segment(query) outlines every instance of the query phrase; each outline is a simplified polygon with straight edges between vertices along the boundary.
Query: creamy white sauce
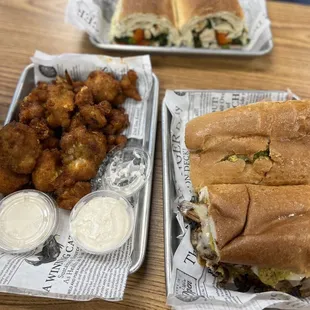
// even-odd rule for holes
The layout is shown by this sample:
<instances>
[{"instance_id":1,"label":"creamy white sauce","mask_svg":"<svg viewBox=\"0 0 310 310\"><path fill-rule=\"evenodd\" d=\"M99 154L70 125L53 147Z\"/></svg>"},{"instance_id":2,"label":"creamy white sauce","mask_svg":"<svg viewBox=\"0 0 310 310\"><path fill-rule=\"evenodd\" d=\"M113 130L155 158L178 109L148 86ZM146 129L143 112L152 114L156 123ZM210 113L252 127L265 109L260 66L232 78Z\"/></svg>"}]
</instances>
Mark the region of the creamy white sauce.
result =
<instances>
[{"instance_id":1,"label":"creamy white sauce","mask_svg":"<svg viewBox=\"0 0 310 310\"><path fill-rule=\"evenodd\" d=\"M206 186L202 188L199 192L199 201L205 203L209 203L210 198L209 195L208 187Z\"/></svg>"},{"instance_id":2,"label":"creamy white sauce","mask_svg":"<svg viewBox=\"0 0 310 310\"><path fill-rule=\"evenodd\" d=\"M199 218L201 222L201 232L197 241L197 248L198 252L202 253L204 252L204 248L210 248L210 243L211 239L208 222L208 209L206 205L204 204L196 204L194 209Z\"/></svg>"},{"instance_id":3,"label":"creamy white sauce","mask_svg":"<svg viewBox=\"0 0 310 310\"><path fill-rule=\"evenodd\" d=\"M200 219L202 224L203 224L208 221L208 209L206 205L204 204L195 204L195 208L194 209Z\"/></svg>"},{"instance_id":4,"label":"creamy white sauce","mask_svg":"<svg viewBox=\"0 0 310 310\"><path fill-rule=\"evenodd\" d=\"M130 215L127 210L127 205L125 201L121 199L117 199L110 197L95 197L85 204L81 208L71 223L71 234L80 244L84 249L93 252L106 252L111 251L122 245L123 242L130 232L133 224Z\"/></svg>"},{"instance_id":5,"label":"creamy white sauce","mask_svg":"<svg viewBox=\"0 0 310 310\"><path fill-rule=\"evenodd\" d=\"M27 251L35 248L45 241L52 231L56 223L56 211L52 212L54 207L53 201L46 196L35 191L30 191L26 192L22 191L7 197L1 201L0 224L0 247L7 251Z\"/></svg>"},{"instance_id":6,"label":"creamy white sauce","mask_svg":"<svg viewBox=\"0 0 310 310\"><path fill-rule=\"evenodd\" d=\"M208 209L208 205L210 200L208 188L203 186L199 193L199 198L200 204L195 204L194 210L200 220L201 228L201 232L198 237L197 244L197 251L201 253L201 254L210 253L210 250L215 251L219 258L219 252L216 243L216 236L215 227L211 217L209 219ZM206 263L208 264L208 260Z\"/></svg>"}]
</instances>

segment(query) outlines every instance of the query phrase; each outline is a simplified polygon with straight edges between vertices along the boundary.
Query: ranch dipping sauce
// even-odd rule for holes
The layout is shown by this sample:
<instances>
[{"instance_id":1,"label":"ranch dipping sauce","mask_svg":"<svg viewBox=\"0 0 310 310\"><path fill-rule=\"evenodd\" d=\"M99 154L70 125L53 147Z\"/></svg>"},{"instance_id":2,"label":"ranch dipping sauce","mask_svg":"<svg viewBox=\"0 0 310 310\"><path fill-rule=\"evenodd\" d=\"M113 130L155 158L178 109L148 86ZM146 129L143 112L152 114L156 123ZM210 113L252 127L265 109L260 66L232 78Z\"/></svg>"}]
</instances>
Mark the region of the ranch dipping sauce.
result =
<instances>
[{"instance_id":1,"label":"ranch dipping sauce","mask_svg":"<svg viewBox=\"0 0 310 310\"><path fill-rule=\"evenodd\" d=\"M21 253L30 251L34 249L45 242L55 229L57 222L57 209L55 203L50 197L43 193L35 190L22 190L6 196L0 203L0 249L6 252L13 253Z\"/></svg>"},{"instance_id":2,"label":"ranch dipping sauce","mask_svg":"<svg viewBox=\"0 0 310 310\"><path fill-rule=\"evenodd\" d=\"M70 232L72 237L79 247L85 251L94 254L105 254L113 251L119 248L127 241L131 234L133 228L134 220L133 208L125 198L114 192L101 190L90 194L81 199L71 212L70 219Z\"/></svg>"}]
</instances>

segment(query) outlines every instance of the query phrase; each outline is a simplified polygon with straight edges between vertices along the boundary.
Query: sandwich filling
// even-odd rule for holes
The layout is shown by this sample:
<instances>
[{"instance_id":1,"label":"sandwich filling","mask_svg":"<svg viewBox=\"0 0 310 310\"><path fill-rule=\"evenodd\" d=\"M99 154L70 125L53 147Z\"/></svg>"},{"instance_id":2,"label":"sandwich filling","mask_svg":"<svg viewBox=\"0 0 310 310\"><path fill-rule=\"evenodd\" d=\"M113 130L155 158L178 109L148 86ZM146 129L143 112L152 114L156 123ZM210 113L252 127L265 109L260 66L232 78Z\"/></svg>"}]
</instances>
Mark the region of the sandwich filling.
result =
<instances>
[{"instance_id":1,"label":"sandwich filling","mask_svg":"<svg viewBox=\"0 0 310 310\"><path fill-rule=\"evenodd\" d=\"M217 246L216 238L215 225L209 216L208 211L210 204L208 188L205 187L200 190L198 202L183 202L179 205L179 209L183 216L190 222L191 228L191 241L193 246L197 253L197 259L200 264L209 268L211 272L217 279L219 285L228 288L234 288L242 292L246 292L253 288L255 292L262 292L266 291L277 290L300 297L306 297L310 296L310 278L303 274L297 274L288 270L283 270L275 268L265 268L254 266L226 263L221 261L220 251Z\"/></svg>"},{"instance_id":2,"label":"sandwich filling","mask_svg":"<svg viewBox=\"0 0 310 310\"><path fill-rule=\"evenodd\" d=\"M135 30L129 32L124 36L114 37L114 41L119 44L139 45L146 46L168 46L168 35L169 29L161 26L157 24L154 24L144 29L142 28L133 29Z\"/></svg>"},{"instance_id":3,"label":"sandwich filling","mask_svg":"<svg viewBox=\"0 0 310 310\"><path fill-rule=\"evenodd\" d=\"M221 161L227 161L235 163L236 162L239 160L242 160L247 163L253 164L256 160L265 159L270 159L270 154L269 145L266 150L262 151L259 151L255 153L254 152L253 159L250 158L250 156L243 154L234 154L225 156Z\"/></svg>"},{"instance_id":4,"label":"sandwich filling","mask_svg":"<svg viewBox=\"0 0 310 310\"><path fill-rule=\"evenodd\" d=\"M112 23L112 27L110 33L110 40L116 43L120 44L133 45L156 46L164 46L179 45L179 35L177 31L170 21L166 18L157 16L153 14L144 14L140 13L130 15L126 18L119 22Z\"/></svg>"},{"instance_id":5,"label":"sandwich filling","mask_svg":"<svg viewBox=\"0 0 310 310\"><path fill-rule=\"evenodd\" d=\"M250 42L245 24L243 20L234 16L233 14L223 12L223 13L210 16L206 18L193 18L192 22L186 28L182 30L183 40L185 45L197 48L216 48L220 47L224 49L234 48L239 48L246 45Z\"/></svg>"}]
</instances>

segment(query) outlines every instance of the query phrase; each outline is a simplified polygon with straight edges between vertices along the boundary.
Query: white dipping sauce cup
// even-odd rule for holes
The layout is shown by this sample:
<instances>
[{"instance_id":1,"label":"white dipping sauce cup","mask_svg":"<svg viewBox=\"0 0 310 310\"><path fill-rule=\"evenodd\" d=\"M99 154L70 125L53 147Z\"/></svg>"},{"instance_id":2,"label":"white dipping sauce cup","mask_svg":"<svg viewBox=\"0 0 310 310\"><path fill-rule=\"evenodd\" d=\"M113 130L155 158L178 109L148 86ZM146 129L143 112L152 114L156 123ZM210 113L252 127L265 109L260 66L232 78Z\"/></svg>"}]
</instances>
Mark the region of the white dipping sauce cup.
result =
<instances>
[{"instance_id":1,"label":"white dipping sauce cup","mask_svg":"<svg viewBox=\"0 0 310 310\"><path fill-rule=\"evenodd\" d=\"M129 238L131 236L134 225L134 214L132 205L128 201L128 200L118 193L106 190L100 190L91 193L82 198L75 206L72 210L70 216L70 233L73 239L80 248L86 252L93 254L101 255L109 253L121 247Z\"/></svg>"}]
</instances>

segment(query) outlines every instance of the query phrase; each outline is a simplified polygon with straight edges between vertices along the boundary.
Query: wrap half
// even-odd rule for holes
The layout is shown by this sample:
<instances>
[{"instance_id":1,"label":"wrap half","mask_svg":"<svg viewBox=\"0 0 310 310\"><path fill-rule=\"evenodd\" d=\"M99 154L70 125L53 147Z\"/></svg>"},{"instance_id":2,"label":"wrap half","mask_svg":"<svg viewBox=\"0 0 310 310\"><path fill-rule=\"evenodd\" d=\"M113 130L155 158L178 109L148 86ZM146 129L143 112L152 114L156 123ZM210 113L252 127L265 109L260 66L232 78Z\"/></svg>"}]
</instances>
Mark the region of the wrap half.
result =
<instances>
[{"instance_id":1,"label":"wrap half","mask_svg":"<svg viewBox=\"0 0 310 310\"><path fill-rule=\"evenodd\" d=\"M178 28L181 34L181 40L183 44L189 47L204 48L216 48L220 47L225 48L229 48L233 47L240 48L249 43L248 33L243 11L238 0L211 0L207 1L203 0L194 0L190 1L186 0L174 0L178 26Z\"/></svg>"},{"instance_id":2,"label":"wrap half","mask_svg":"<svg viewBox=\"0 0 310 310\"><path fill-rule=\"evenodd\" d=\"M263 102L207 114L196 118L187 123L185 135L185 141L190 153L190 174L193 185L196 191L209 184L242 184L285 185L310 184L310 101L300 101L294 100L285 102Z\"/></svg>"},{"instance_id":3,"label":"wrap half","mask_svg":"<svg viewBox=\"0 0 310 310\"><path fill-rule=\"evenodd\" d=\"M179 35L175 25L173 7L171 0L119 0L117 7L112 20L110 34L110 40L112 43L125 44L130 44L152 46L166 46L179 45Z\"/></svg>"},{"instance_id":4,"label":"wrap half","mask_svg":"<svg viewBox=\"0 0 310 310\"><path fill-rule=\"evenodd\" d=\"M234 282L236 286L240 285L240 281L249 288L253 286L259 286L265 290L277 289L290 293L294 293L294 288L300 288L299 294L303 296L310 295L309 285L303 285L310 272L310 186L282 186L236 185L211 185L201 189L199 203L183 203L179 208L183 215L194 223L192 231L192 243L198 254L201 263L211 268L223 284Z\"/></svg>"}]
</instances>

